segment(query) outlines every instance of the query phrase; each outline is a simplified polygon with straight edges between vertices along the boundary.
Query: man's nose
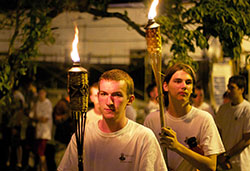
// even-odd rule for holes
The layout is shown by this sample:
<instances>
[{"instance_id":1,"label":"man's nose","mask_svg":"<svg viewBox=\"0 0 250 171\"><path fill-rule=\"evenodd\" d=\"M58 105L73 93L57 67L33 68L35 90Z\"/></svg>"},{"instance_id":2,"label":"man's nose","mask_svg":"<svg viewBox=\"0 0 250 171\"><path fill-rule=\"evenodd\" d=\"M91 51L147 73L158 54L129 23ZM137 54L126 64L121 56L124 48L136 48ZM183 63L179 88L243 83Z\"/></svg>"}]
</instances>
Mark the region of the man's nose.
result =
<instances>
[{"instance_id":1,"label":"man's nose","mask_svg":"<svg viewBox=\"0 0 250 171\"><path fill-rule=\"evenodd\" d=\"M187 84L186 83L184 80L181 84L181 87L184 89L186 89Z\"/></svg>"},{"instance_id":2,"label":"man's nose","mask_svg":"<svg viewBox=\"0 0 250 171\"><path fill-rule=\"evenodd\" d=\"M107 104L113 104L113 96L112 95L108 95L107 100Z\"/></svg>"}]
</instances>

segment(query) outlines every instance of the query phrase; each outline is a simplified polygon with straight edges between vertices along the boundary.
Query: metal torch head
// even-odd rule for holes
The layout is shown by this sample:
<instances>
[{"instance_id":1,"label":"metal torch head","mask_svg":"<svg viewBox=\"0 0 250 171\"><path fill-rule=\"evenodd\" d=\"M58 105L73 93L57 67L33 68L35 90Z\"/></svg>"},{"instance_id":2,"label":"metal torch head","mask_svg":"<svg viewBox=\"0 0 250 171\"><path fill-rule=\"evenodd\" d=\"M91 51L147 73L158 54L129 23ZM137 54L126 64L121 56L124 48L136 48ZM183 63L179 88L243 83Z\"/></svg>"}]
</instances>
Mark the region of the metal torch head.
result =
<instances>
[{"instance_id":1,"label":"metal torch head","mask_svg":"<svg viewBox=\"0 0 250 171\"><path fill-rule=\"evenodd\" d=\"M156 23L153 19L149 19L151 20L148 20L148 23L145 28L146 30L147 49L149 53L161 53L162 49L161 35L160 32L160 25Z\"/></svg>"},{"instance_id":2,"label":"metal torch head","mask_svg":"<svg viewBox=\"0 0 250 171\"><path fill-rule=\"evenodd\" d=\"M70 105L71 109L73 112L76 111L87 112L88 108L88 102L89 90L88 79L87 70L79 65L81 64L79 63L74 63L72 69L71 67L68 71L68 90L70 98Z\"/></svg>"}]
</instances>

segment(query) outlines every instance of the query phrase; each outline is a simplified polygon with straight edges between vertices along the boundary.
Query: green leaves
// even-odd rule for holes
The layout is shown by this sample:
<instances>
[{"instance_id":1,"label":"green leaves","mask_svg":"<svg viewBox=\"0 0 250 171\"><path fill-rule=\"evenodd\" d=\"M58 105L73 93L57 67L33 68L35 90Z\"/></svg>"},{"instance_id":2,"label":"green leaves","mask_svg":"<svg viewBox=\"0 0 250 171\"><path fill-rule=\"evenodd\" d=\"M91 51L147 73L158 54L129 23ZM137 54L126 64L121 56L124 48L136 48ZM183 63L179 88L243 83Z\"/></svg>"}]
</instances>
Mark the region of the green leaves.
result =
<instances>
[{"instance_id":1,"label":"green leaves","mask_svg":"<svg viewBox=\"0 0 250 171\"><path fill-rule=\"evenodd\" d=\"M161 11L162 12L157 19L161 26L161 31L163 35L165 42L172 42L171 49L174 60L189 60L188 52L194 52L197 46L204 49L209 47L208 40L210 36L218 37L223 47L224 56L234 59L239 58L241 53L241 42L244 35L250 35L250 8L249 1L239 0L204 0L198 1L190 0L186 4L180 1L165 0L164 3L167 4Z\"/></svg>"},{"instance_id":2,"label":"green leaves","mask_svg":"<svg viewBox=\"0 0 250 171\"><path fill-rule=\"evenodd\" d=\"M2 17L0 21L5 21L0 24L8 23L9 28L15 29L11 39L9 46L9 51L7 57L2 61L1 70L5 71L0 73L0 104L6 104L6 100L10 99L10 94L11 90L14 85L18 84L18 80L21 76L26 75L28 70L30 59L36 57L38 54L38 47L39 43L43 42L47 44L55 42L54 40L50 25L52 18L48 16L48 12L52 9L48 7L46 3L37 3L30 0L28 5L26 0L20 2L18 8L12 11L11 18L9 13L5 13Z\"/></svg>"}]
</instances>

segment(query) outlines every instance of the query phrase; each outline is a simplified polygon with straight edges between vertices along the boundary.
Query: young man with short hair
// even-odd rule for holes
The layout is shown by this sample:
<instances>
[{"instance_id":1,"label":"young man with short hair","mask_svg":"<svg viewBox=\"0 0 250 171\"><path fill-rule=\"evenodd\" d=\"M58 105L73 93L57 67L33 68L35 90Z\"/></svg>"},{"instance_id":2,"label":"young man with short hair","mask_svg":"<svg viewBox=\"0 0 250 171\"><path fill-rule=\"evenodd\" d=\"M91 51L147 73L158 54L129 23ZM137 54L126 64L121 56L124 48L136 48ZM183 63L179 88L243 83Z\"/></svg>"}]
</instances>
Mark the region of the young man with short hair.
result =
<instances>
[{"instance_id":1,"label":"young man with short hair","mask_svg":"<svg viewBox=\"0 0 250 171\"><path fill-rule=\"evenodd\" d=\"M102 115L100 110L100 106L98 100L98 84L97 82L95 83L94 84L90 86L90 89L89 94L90 100L94 105L94 107L87 112L87 123L88 123L102 119Z\"/></svg>"},{"instance_id":2,"label":"young man with short hair","mask_svg":"<svg viewBox=\"0 0 250 171\"><path fill-rule=\"evenodd\" d=\"M134 101L134 83L131 77L124 71L118 69L114 69L103 73L99 80L99 89L98 98L101 112L104 119L88 124L87 123L84 150L84 171L108 171L112 170L127 171L165 171L167 170L161 150L156 138L151 130L127 118L125 114L126 106L130 104ZM61 162L58 168L59 171L70 170L77 170L78 163L77 160L77 149L75 137L73 135L71 141Z\"/></svg>"},{"instance_id":3,"label":"young man with short hair","mask_svg":"<svg viewBox=\"0 0 250 171\"><path fill-rule=\"evenodd\" d=\"M195 88L195 93L196 97L192 97L191 99L192 101L192 105L197 108L208 112L214 117L215 117L214 111L211 105L210 105L204 101L205 96L204 91L204 90L201 85L197 85Z\"/></svg>"},{"instance_id":4,"label":"young man with short hair","mask_svg":"<svg viewBox=\"0 0 250 171\"><path fill-rule=\"evenodd\" d=\"M230 99L230 102L225 104L221 105L216 115L215 120L221 134L222 140L227 151L218 157L218 161L221 166L225 165L225 161L226 162L230 161L232 166L231 170L236 171L246 171L250 170L250 103L244 99L244 95L246 87L246 80L244 76L237 75L230 77L228 85L228 95Z\"/></svg>"}]
</instances>

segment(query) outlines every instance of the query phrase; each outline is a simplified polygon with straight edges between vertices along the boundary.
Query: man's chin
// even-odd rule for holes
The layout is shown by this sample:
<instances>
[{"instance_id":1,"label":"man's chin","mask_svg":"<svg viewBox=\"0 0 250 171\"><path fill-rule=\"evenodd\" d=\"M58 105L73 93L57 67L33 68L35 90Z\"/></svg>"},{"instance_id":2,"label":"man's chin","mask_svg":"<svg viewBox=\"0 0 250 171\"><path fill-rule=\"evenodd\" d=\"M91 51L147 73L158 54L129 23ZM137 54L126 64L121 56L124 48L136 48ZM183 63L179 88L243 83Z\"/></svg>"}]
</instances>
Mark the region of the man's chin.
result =
<instances>
[{"instance_id":1,"label":"man's chin","mask_svg":"<svg viewBox=\"0 0 250 171\"><path fill-rule=\"evenodd\" d=\"M106 119L114 119L115 118L115 114L103 114L103 117Z\"/></svg>"},{"instance_id":2,"label":"man's chin","mask_svg":"<svg viewBox=\"0 0 250 171\"><path fill-rule=\"evenodd\" d=\"M184 102L189 101L189 97L186 96L182 96L178 98L179 101Z\"/></svg>"}]
</instances>

